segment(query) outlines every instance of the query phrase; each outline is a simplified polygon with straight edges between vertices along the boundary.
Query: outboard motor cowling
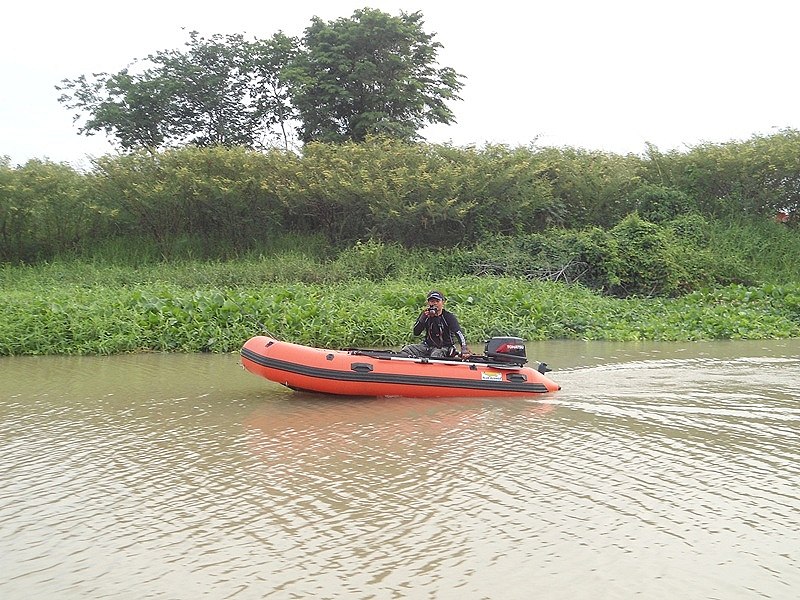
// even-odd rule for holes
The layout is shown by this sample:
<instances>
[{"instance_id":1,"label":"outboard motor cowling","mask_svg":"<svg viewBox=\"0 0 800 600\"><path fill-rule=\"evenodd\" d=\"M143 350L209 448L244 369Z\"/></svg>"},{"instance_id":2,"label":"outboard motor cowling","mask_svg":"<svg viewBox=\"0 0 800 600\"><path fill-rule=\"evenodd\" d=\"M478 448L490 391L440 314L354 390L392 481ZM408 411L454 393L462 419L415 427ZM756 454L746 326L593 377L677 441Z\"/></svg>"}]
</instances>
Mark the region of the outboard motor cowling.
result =
<instances>
[{"instance_id":1,"label":"outboard motor cowling","mask_svg":"<svg viewBox=\"0 0 800 600\"><path fill-rule=\"evenodd\" d=\"M484 354L489 358L498 362L516 364L521 365L527 362L526 349L523 338L514 337L494 337L486 341Z\"/></svg>"}]
</instances>

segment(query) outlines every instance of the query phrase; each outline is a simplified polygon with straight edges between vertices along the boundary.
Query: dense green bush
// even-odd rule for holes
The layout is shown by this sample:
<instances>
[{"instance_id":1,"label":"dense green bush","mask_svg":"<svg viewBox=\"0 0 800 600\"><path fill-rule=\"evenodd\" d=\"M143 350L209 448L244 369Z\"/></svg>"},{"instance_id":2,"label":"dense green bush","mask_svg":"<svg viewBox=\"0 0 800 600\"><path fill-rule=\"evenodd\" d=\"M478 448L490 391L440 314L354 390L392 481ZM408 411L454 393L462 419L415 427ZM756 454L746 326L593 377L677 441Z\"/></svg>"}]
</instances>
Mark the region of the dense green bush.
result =
<instances>
[{"instance_id":1,"label":"dense green bush","mask_svg":"<svg viewBox=\"0 0 800 600\"><path fill-rule=\"evenodd\" d=\"M173 240L186 236L202 236L223 252L236 252L256 247L276 232L318 233L337 246L371 238L406 246L449 247L480 242L490 236L534 233L555 226L581 230L591 226L610 229L635 210L646 220L659 224L694 211L709 218L770 218L781 208L796 216L800 197L800 133L789 130L770 136L664 154L651 147L647 155L617 155L570 148L512 148L491 145L480 149L374 140L361 144L308 144L300 155L282 151L259 153L237 148L191 148L99 158L89 173L79 173L66 166L36 160L17 168L0 163L0 256L10 261L52 256L75 246L97 245L110 235L145 236L155 242L166 257L173 253Z\"/></svg>"},{"instance_id":2,"label":"dense green bush","mask_svg":"<svg viewBox=\"0 0 800 600\"><path fill-rule=\"evenodd\" d=\"M698 213L696 203L683 191L658 185L646 184L633 191L632 198L635 209L644 219L654 223L663 223L680 217Z\"/></svg>"},{"instance_id":3,"label":"dense green bush","mask_svg":"<svg viewBox=\"0 0 800 600\"><path fill-rule=\"evenodd\" d=\"M642 158L634 155L619 156L614 154L570 148L545 148L540 150L530 150L538 167L537 175L549 184L560 211L558 225L570 228L582 229L589 226L612 227L636 207L631 200L632 192L641 186L646 165Z\"/></svg>"},{"instance_id":4,"label":"dense green bush","mask_svg":"<svg viewBox=\"0 0 800 600\"><path fill-rule=\"evenodd\" d=\"M788 129L769 136L754 136L747 140L716 144L703 144L684 152L673 151L664 155L652 148L647 163L648 181L683 193L693 199L701 213L709 217L731 219L746 217L773 217L778 210L788 210L795 223L800 213L800 131Z\"/></svg>"},{"instance_id":5,"label":"dense green bush","mask_svg":"<svg viewBox=\"0 0 800 600\"><path fill-rule=\"evenodd\" d=\"M632 213L611 230L612 237L616 240L619 258L619 267L616 274L620 282L611 290L619 296L656 296L673 295L677 290L677 272L679 268L674 253L670 251L670 242L663 229L656 225L640 218L637 213Z\"/></svg>"},{"instance_id":6,"label":"dense green bush","mask_svg":"<svg viewBox=\"0 0 800 600\"><path fill-rule=\"evenodd\" d=\"M108 234L110 222L115 214L115 209L105 207L97 202L90 185L90 179L66 165L32 159L20 168L12 169L8 164L0 164L0 261L34 261L73 251L86 243L94 243Z\"/></svg>"},{"instance_id":7,"label":"dense green bush","mask_svg":"<svg viewBox=\"0 0 800 600\"><path fill-rule=\"evenodd\" d=\"M279 151L263 154L236 148L186 148L155 154L143 152L114 157L108 156L99 159L90 177L94 194L108 207L113 208L117 217L115 223L119 232L147 238L154 242L163 256L168 258L181 249L175 245L178 240L202 238L214 247L235 253L262 244L264 239L283 232L286 222L285 208L272 187L263 182L284 180L287 175L287 156Z\"/></svg>"},{"instance_id":8,"label":"dense green bush","mask_svg":"<svg viewBox=\"0 0 800 600\"><path fill-rule=\"evenodd\" d=\"M800 280L797 227L773 223L774 210L784 208L796 219L800 189L800 133L789 130L770 136L664 154L650 147L646 156L624 156L567 148L462 148L374 139L362 144L308 144L301 155L282 151L259 153L236 148L195 148L102 157L87 174L63 165L34 160L16 169L6 161L0 163L0 261L33 263L71 256L143 264L157 260L212 259L281 256L282 265L272 261L269 277L285 281L339 281L355 276L377 279L411 273L426 278L456 274L508 275L571 282L618 295L676 295L706 286ZM285 255L285 240L304 240ZM308 239L314 249L301 247Z\"/></svg>"},{"instance_id":9,"label":"dense green bush","mask_svg":"<svg viewBox=\"0 0 800 600\"><path fill-rule=\"evenodd\" d=\"M718 247L728 249L736 245L738 237L722 241L710 223L700 215L690 214L659 225L651 223L633 213L609 231L594 227L582 230L549 229L541 233L513 236L495 236L469 249L460 249L440 255L437 259L447 273L486 276L510 276L581 284L591 289L619 296L675 296L701 288L733 284L754 285L761 281L797 281L800 276L800 267L794 266L775 276L760 279L759 274L764 272L756 255L748 254L749 244L742 247L741 251L719 252ZM800 237L787 234L780 243L769 241L766 246L775 250L775 259L784 264L782 257L800 250ZM765 240L773 240L773 233L785 233L781 227L773 224L759 233ZM752 235L760 229L754 228L742 235Z\"/></svg>"}]
</instances>

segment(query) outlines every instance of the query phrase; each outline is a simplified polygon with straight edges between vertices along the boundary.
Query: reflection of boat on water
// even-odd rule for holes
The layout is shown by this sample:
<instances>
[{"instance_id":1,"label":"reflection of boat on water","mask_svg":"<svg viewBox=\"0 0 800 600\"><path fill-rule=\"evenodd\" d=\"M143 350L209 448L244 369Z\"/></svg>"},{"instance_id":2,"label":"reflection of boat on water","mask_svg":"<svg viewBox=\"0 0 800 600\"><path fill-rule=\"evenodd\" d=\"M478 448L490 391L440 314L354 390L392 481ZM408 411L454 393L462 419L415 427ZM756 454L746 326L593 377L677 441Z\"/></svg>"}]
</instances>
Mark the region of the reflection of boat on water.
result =
<instances>
[{"instance_id":1,"label":"reflection of boat on water","mask_svg":"<svg viewBox=\"0 0 800 600\"><path fill-rule=\"evenodd\" d=\"M392 351L358 349L336 350L316 348L281 341L265 336L256 336L247 341L241 351L242 365L250 372L295 390L354 396L459 397L493 397L530 396L559 390L560 386L545 376L546 366L541 362L537 370L523 365L527 362L523 340L508 337L493 338L486 343L485 354L464 360L450 359L412 358Z\"/></svg>"},{"instance_id":2,"label":"reflection of boat on water","mask_svg":"<svg viewBox=\"0 0 800 600\"><path fill-rule=\"evenodd\" d=\"M242 421L250 453L271 464L287 477L296 477L300 473L325 465L327 478L332 470L353 468L359 457L369 457L367 469L407 468L410 457L418 456L420 465L428 465L433 451L437 457L459 448L468 447L487 435L494 437L493 432L504 423L514 423L512 429L516 431L539 431L542 426L540 420L552 417L557 409L543 398L519 397L498 401L492 398L462 397L443 398L359 397L336 396L313 393L285 393L278 391L271 402L256 403ZM506 440L510 447L521 442L517 437Z\"/></svg>"}]
</instances>

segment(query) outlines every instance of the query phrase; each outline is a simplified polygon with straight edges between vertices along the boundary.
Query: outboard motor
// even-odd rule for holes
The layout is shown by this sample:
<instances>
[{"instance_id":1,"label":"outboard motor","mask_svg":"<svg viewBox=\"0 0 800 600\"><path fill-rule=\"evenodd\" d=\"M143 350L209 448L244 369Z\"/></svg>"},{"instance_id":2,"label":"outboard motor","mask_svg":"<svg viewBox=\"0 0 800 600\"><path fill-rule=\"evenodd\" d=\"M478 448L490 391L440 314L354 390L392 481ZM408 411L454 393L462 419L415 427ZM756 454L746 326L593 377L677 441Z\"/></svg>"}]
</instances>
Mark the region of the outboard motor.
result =
<instances>
[{"instance_id":1,"label":"outboard motor","mask_svg":"<svg viewBox=\"0 0 800 600\"><path fill-rule=\"evenodd\" d=\"M486 357L498 362L522 365L527 362L526 349L523 338L513 337L494 337L486 341L484 353Z\"/></svg>"}]
</instances>

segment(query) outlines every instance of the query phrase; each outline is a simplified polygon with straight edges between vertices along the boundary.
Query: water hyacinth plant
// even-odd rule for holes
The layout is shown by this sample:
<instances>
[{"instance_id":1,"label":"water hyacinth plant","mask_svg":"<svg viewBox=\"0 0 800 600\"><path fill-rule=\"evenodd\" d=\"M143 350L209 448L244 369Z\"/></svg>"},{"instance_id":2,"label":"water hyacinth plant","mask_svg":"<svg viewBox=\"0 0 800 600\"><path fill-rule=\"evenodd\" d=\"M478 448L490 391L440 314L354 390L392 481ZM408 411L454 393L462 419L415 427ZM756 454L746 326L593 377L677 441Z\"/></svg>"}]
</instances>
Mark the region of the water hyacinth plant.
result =
<instances>
[{"instance_id":1,"label":"water hyacinth plant","mask_svg":"<svg viewBox=\"0 0 800 600\"><path fill-rule=\"evenodd\" d=\"M653 340L744 339L800 337L800 285L733 286L690 294L679 298L615 298L601 295L582 286L512 277L488 278L468 275L433 281L407 278L378 281L359 279L329 283L264 282L225 287L203 284L203 263L159 265L152 271L116 266L110 274L77 264L69 278L70 264L58 268L6 267L3 271L4 292L0 298L0 355L47 354L107 354L144 351L235 352L249 336L267 332L285 340L317 346L337 348L353 346L398 347L413 339L410 328L431 286L445 290L449 308L458 315L470 339L477 344L494 335L513 335L532 340L562 339ZM165 283L166 278L183 284Z\"/></svg>"}]
</instances>

